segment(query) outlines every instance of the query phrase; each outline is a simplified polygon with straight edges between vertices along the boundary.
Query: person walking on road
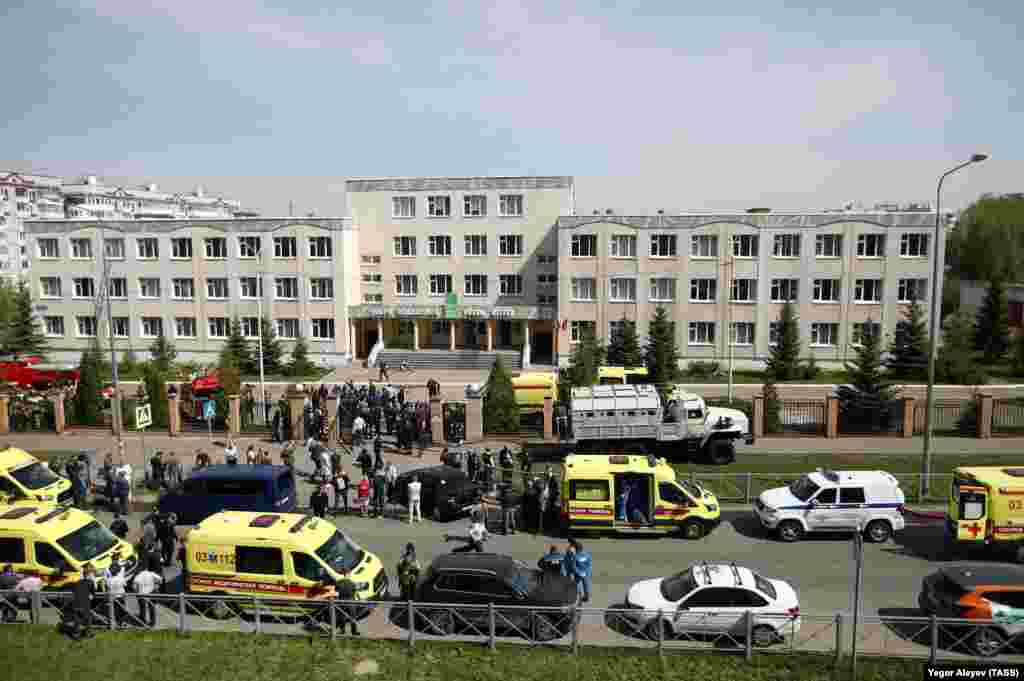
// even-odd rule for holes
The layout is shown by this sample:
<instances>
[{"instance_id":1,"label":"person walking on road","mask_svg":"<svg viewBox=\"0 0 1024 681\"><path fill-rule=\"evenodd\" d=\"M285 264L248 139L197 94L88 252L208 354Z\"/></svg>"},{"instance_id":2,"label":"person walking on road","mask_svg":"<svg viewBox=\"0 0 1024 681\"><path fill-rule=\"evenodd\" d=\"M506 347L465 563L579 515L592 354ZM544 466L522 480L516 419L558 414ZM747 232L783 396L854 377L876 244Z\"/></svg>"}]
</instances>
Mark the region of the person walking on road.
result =
<instances>
[{"instance_id":1,"label":"person walking on road","mask_svg":"<svg viewBox=\"0 0 1024 681\"><path fill-rule=\"evenodd\" d=\"M414 545L411 542L407 543L396 569L399 582L401 596L401 600L408 601L413 599L415 587L418 579L421 568L417 559Z\"/></svg>"},{"instance_id":2,"label":"person walking on road","mask_svg":"<svg viewBox=\"0 0 1024 681\"><path fill-rule=\"evenodd\" d=\"M156 533L160 548L163 565L172 567L175 554L175 547L177 540L176 528L177 516L173 513L157 515Z\"/></svg>"},{"instance_id":3,"label":"person walking on road","mask_svg":"<svg viewBox=\"0 0 1024 681\"><path fill-rule=\"evenodd\" d=\"M455 536L444 534L444 542L455 541L460 541L465 542L463 546L453 549L452 553L462 553L474 551L478 553L483 553L483 547L489 536L481 515L475 513L469 529L468 536Z\"/></svg>"},{"instance_id":4,"label":"person walking on road","mask_svg":"<svg viewBox=\"0 0 1024 681\"><path fill-rule=\"evenodd\" d=\"M345 514L349 514L349 490L351 483L349 476L344 470L339 470L334 480L335 502L334 508L335 512L342 510Z\"/></svg>"},{"instance_id":5,"label":"person walking on road","mask_svg":"<svg viewBox=\"0 0 1024 681\"><path fill-rule=\"evenodd\" d=\"M357 488L357 495L358 505L362 516L365 517L368 515L368 510L370 498L370 482L368 477L365 472Z\"/></svg>"},{"instance_id":6,"label":"person walking on road","mask_svg":"<svg viewBox=\"0 0 1024 681\"><path fill-rule=\"evenodd\" d=\"M384 467L376 468L373 484L373 498L375 513L376 516L381 517L385 516L385 509L387 493L387 488L386 473Z\"/></svg>"},{"instance_id":7,"label":"person walking on road","mask_svg":"<svg viewBox=\"0 0 1024 681\"><path fill-rule=\"evenodd\" d=\"M310 500L310 504L313 514L320 519L325 517L327 508L329 504L328 485L325 483L317 487L311 496Z\"/></svg>"},{"instance_id":8,"label":"person walking on road","mask_svg":"<svg viewBox=\"0 0 1024 681\"><path fill-rule=\"evenodd\" d=\"M566 560L570 560L569 556L572 556L570 565L566 569L571 571L567 576L573 577L581 594L583 604L589 601L592 588L592 557L589 551L585 550L582 544L575 540L570 540L571 552L566 556Z\"/></svg>"},{"instance_id":9,"label":"person walking on road","mask_svg":"<svg viewBox=\"0 0 1024 681\"><path fill-rule=\"evenodd\" d=\"M412 480L407 486L408 505L409 515L409 523L418 522L422 521L420 506L421 500L421 492L422 484L419 480L418 476L414 476Z\"/></svg>"}]
</instances>

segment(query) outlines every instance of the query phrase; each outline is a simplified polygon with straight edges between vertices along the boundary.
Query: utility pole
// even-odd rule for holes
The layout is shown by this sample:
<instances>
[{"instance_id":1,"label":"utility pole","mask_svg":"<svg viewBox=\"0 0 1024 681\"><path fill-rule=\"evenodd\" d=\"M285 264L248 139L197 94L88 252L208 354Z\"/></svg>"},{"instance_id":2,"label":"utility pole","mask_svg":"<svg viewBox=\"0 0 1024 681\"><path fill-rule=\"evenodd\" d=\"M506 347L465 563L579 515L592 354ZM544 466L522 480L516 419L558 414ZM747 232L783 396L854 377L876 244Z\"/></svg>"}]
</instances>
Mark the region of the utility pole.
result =
<instances>
[{"instance_id":1,"label":"utility pole","mask_svg":"<svg viewBox=\"0 0 1024 681\"><path fill-rule=\"evenodd\" d=\"M97 326L102 315L103 300L105 302L111 359L113 394L111 398L111 421L119 446L123 443L123 427L121 407L121 395L119 387L119 371L116 353L111 300L109 293L109 279L110 265L107 260L105 236L105 232L102 219L99 223L100 242L98 246L100 251L101 273L100 290L97 295L96 311Z\"/></svg>"}]
</instances>

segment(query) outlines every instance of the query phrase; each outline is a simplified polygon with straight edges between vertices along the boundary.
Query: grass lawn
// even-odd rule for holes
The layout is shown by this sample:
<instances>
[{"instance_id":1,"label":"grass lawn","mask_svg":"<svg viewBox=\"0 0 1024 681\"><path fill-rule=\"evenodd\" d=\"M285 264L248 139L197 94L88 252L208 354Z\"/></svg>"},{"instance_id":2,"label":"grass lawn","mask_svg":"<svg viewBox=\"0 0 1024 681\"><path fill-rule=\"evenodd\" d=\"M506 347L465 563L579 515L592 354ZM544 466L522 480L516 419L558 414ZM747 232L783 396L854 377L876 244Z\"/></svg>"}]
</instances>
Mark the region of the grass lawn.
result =
<instances>
[{"instance_id":1,"label":"grass lawn","mask_svg":"<svg viewBox=\"0 0 1024 681\"><path fill-rule=\"evenodd\" d=\"M312 681L356 678L353 667L370 659L377 664L378 673L358 677L387 680L488 681L547 681L558 679L597 681L697 681L823 681L841 678L832 671L832 658L808 655L756 654L752 665L739 656L715 653L666 654L663 662L654 653L585 648L577 659L567 650L530 649L525 646L500 645L495 653L478 644L420 643L411 655L404 643L381 641L337 641L266 635L153 632L99 632L94 638L75 643L52 629L17 625L0 628L0 649L5 650L6 668L20 681L71 679L78 681L198 680L207 681ZM903 659L866 658L859 661L860 681L904 681L921 677L923 662ZM848 668L843 669L841 679L848 678Z\"/></svg>"}]
</instances>

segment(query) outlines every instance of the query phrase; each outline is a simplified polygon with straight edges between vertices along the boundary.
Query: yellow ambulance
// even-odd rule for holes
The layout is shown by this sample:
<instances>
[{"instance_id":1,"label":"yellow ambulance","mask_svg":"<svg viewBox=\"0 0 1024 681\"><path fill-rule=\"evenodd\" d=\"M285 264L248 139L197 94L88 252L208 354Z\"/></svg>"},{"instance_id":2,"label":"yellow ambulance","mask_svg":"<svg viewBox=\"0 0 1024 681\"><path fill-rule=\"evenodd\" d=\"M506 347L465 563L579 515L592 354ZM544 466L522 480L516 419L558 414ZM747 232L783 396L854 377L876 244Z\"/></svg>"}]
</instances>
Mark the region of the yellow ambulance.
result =
<instances>
[{"instance_id":1,"label":"yellow ambulance","mask_svg":"<svg viewBox=\"0 0 1024 681\"><path fill-rule=\"evenodd\" d=\"M633 385L650 383L648 376L648 370L643 367L632 368L613 366L603 366L598 368L598 383L601 385Z\"/></svg>"},{"instance_id":2,"label":"yellow ambulance","mask_svg":"<svg viewBox=\"0 0 1024 681\"><path fill-rule=\"evenodd\" d=\"M48 503L70 503L72 499L71 482L56 474L34 456L21 449L10 447L0 451L0 504L22 504L37 505L41 502Z\"/></svg>"},{"instance_id":3,"label":"yellow ambulance","mask_svg":"<svg viewBox=\"0 0 1024 681\"><path fill-rule=\"evenodd\" d=\"M344 575L354 582L357 600L382 600L388 594L388 578L378 557L362 548L328 521L302 514L225 511L209 516L189 532L186 539L185 590L192 594L220 596L244 596L270 599L260 605L262 609L297 614L322 605L335 596L334 583ZM228 616L234 611L245 610L232 600L210 602L210 615Z\"/></svg>"},{"instance_id":4,"label":"yellow ambulance","mask_svg":"<svg viewBox=\"0 0 1024 681\"><path fill-rule=\"evenodd\" d=\"M553 401L557 400L557 393L558 385L555 375L549 372L528 372L512 378L513 389L516 402L522 412L526 413L543 411L545 398L550 397Z\"/></svg>"},{"instance_id":5,"label":"yellow ambulance","mask_svg":"<svg viewBox=\"0 0 1024 681\"><path fill-rule=\"evenodd\" d=\"M44 582L44 588L58 590L81 579L85 565L89 563L100 573L110 566L115 554L119 555L120 562L130 573L134 572L137 561L132 545L118 538L91 515L78 509L41 505L37 506L18 505L0 507L0 566L11 564L15 572L24 576L37 576Z\"/></svg>"},{"instance_id":6,"label":"yellow ambulance","mask_svg":"<svg viewBox=\"0 0 1024 681\"><path fill-rule=\"evenodd\" d=\"M609 530L621 533L667 533L679 531L687 539L698 539L713 530L720 521L720 505L713 494L699 485L684 479L677 479L674 469L663 459L638 455L568 455L562 465L562 522L569 531L590 530Z\"/></svg>"},{"instance_id":7,"label":"yellow ambulance","mask_svg":"<svg viewBox=\"0 0 1024 681\"><path fill-rule=\"evenodd\" d=\"M1018 466L993 466L959 467L954 470L950 497L946 515L946 535L956 548L968 548L974 546L983 546L1008 549L1016 552L1018 561L1024 563L1024 465Z\"/></svg>"}]
</instances>

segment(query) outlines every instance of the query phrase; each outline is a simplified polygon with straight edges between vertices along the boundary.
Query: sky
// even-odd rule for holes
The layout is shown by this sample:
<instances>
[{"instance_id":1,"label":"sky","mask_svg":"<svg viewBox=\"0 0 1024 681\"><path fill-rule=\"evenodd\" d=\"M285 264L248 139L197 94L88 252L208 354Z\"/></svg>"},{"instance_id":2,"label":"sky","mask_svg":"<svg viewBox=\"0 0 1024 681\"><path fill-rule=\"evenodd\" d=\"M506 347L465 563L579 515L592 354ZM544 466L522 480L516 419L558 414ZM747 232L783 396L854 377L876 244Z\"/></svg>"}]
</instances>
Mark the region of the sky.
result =
<instances>
[{"instance_id":1,"label":"sky","mask_svg":"<svg viewBox=\"0 0 1024 681\"><path fill-rule=\"evenodd\" d=\"M575 175L578 210L644 214L662 210L835 207L847 201L932 201L939 174L977 151L993 157L960 173L945 184L943 206L958 209L984 192L1024 191L1023 87L1024 3L1002 0L938 3L933 0L784 2L779 0L534 2L465 1L358 3L351 8L321 1L171 0L5 0L0 36L6 55L0 166L68 176L95 174L115 182L154 182L178 192L200 184L268 215L285 215L292 201L298 214L345 215L344 180L349 176Z\"/></svg>"}]
</instances>

